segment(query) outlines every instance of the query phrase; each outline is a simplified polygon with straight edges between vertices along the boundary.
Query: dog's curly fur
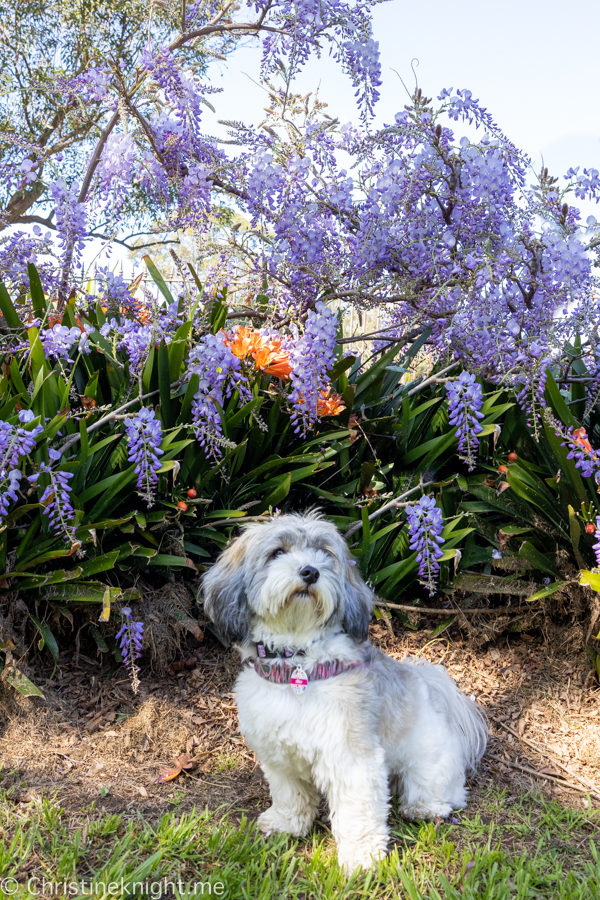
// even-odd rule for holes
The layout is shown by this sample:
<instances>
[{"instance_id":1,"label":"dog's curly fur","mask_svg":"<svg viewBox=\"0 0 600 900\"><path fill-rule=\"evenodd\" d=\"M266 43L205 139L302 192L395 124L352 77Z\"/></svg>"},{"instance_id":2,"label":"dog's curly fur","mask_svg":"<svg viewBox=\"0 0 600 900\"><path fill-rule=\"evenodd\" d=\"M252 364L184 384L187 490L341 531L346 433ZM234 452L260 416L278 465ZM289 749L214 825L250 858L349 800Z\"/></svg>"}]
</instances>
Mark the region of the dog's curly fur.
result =
<instances>
[{"instance_id":1,"label":"dog's curly fur","mask_svg":"<svg viewBox=\"0 0 600 900\"><path fill-rule=\"evenodd\" d=\"M400 812L410 820L443 817L466 804L465 773L476 766L486 747L487 729L483 711L462 694L443 667L408 661L399 663L368 644L367 636L374 597L355 567L341 534L317 513L281 515L268 523L248 525L203 577L204 608L222 635L239 647L244 664L235 686L241 731L259 759L270 786L273 804L258 820L264 833L286 832L304 836L312 825L322 793L327 798L340 861L348 871L371 864L387 852L389 795L398 794ZM350 663L362 660L362 666L327 679L310 682L306 691L296 696L288 685L261 679L252 665L258 641L274 651L305 651L298 659L307 673L318 663L334 660ZM317 580L310 584L300 573L308 567L318 571Z\"/></svg>"}]
</instances>

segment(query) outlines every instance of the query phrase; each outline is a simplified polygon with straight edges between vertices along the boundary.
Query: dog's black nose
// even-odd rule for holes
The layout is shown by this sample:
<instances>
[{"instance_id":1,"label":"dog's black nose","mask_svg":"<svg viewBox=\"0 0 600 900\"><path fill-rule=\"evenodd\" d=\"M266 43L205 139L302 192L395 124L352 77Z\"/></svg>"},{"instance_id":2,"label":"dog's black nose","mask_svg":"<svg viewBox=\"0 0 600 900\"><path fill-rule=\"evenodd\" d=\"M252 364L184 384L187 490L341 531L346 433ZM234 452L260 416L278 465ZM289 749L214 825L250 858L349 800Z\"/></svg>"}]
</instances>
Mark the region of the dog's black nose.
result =
<instances>
[{"instance_id":1,"label":"dog's black nose","mask_svg":"<svg viewBox=\"0 0 600 900\"><path fill-rule=\"evenodd\" d=\"M303 580L309 585L314 584L319 578L320 572L314 566L306 565L299 573Z\"/></svg>"}]
</instances>

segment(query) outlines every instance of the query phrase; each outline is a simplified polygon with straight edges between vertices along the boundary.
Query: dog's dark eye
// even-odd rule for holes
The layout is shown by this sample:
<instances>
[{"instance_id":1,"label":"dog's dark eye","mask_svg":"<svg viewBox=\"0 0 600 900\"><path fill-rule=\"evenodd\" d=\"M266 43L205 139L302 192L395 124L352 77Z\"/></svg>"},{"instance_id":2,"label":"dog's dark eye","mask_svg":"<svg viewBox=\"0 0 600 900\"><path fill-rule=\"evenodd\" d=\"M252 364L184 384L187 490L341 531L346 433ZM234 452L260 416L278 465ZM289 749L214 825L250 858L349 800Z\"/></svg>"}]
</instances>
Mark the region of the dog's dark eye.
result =
<instances>
[{"instance_id":1,"label":"dog's dark eye","mask_svg":"<svg viewBox=\"0 0 600 900\"><path fill-rule=\"evenodd\" d=\"M284 554L285 552L282 548L278 548L278 549L272 552L271 554L271 558L274 559Z\"/></svg>"}]
</instances>

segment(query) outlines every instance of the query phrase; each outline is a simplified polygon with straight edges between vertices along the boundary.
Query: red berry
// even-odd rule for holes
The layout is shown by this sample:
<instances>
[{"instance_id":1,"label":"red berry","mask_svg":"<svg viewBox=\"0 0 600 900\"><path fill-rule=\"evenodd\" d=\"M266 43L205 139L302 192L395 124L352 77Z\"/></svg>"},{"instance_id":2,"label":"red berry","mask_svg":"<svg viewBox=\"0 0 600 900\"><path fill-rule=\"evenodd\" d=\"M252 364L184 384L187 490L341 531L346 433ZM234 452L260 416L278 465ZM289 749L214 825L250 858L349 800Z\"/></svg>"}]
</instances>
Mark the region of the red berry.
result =
<instances>
[{"instance_id":1,"label":"red berry","mask_svg":"<svg viewBox=\"0 0 600 900\"><path fill-rule=\"evenodd\" d=\"M586 532L589 534L593 534L596 532L596 528L594 524L589 522L586 526Z\"/></svg>"},{"instance_id":2,"label":"red berry","mask_svg":"<svg viewBox=\"0 0 600 900\"><path fill-rule=\"evenodd\" d=\"M197 496L197 492L195 489L191 488L187 491L187 496L192 499L196 497Z\"/></svg>"},{"instance_id":3,"label":"red berry","mask_svg":"<svg viewBox=\"0 0 600 900\"><path fill-rule=\"evenodd\" d=\"M498 472L503 473L503 474L508 472L508 468L504 465L500 465L499 467L498 465Z\"/></svg>"},{"instance_id":4,"label":"red berry","mask_svg":"<svg viewBox=\"0 0 600 900\"><path fill-rule=\"evenodd\" d=\"M508 454L508 459L510 462L514 462L518 460L518 455L516 452L512 452Z\"/></svg>"},{"instance_id":5,"label":"red berry","mask_svg":"<svg viewBox=\"0 0 600 900\"><path fill-rule=\"evenodd\" d=\"M183 501L179 501L177 504L177 508L182 511L184 512L188 510L188 504Z\"/></svg>"}]
</instances>

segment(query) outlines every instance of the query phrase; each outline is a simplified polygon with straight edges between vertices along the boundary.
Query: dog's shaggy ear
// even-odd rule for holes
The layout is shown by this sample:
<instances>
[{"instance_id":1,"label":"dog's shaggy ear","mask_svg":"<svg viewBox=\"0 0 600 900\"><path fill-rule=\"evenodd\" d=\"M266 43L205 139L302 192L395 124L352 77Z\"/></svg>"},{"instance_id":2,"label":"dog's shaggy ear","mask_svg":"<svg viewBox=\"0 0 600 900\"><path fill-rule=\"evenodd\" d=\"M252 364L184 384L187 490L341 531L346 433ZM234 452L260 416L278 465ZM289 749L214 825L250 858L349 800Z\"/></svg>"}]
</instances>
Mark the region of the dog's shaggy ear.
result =
<instances>
[{"instance_id":1,"label":"dog's shaggy ear","mask_svg":"<svg viewBox=\"0 0 600 900\"><path fill-rule=\"evenodd\" d=\"M242 534L221 555L217 561L204 575L202 581L202 593L205 611L223 638L229 642L243 644L249 639L251 622L245 589L244 567L246 534Z\"/></svg>"},{"instance_id":2,"label":"dog's shaggy ear","mask_svg":"<svg viewBox=\"0 0 600 900\"><path fill-rule=\"evenodd\" d=\"M362 578L356 567L348 565L348 571L345 581L345 587L343 607L343 626L346 632L353 640L362 642L367 639L369 624L373 608L374 595Z\"/></svg>"}]
</instances>

